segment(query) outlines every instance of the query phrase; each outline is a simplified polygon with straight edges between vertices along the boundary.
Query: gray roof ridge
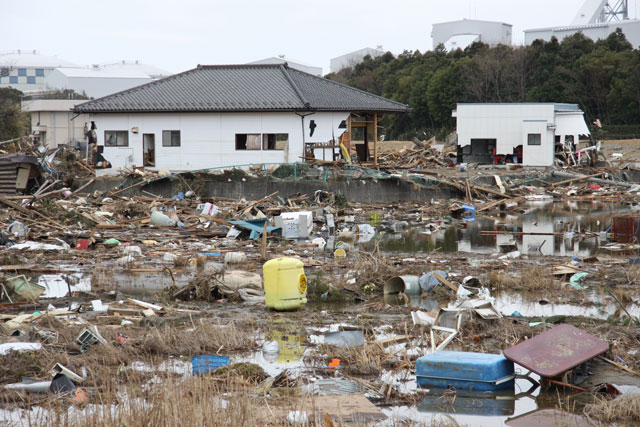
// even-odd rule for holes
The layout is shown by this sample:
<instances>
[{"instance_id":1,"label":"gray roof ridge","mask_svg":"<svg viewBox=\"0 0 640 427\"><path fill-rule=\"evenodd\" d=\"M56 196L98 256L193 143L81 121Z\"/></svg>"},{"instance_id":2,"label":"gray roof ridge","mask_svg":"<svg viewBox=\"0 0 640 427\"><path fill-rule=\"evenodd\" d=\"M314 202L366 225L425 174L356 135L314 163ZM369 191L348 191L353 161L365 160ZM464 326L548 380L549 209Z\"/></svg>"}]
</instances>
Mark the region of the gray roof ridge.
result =
<instances>
[{"instance_id":1,"label":"gray roof ridge","mask_svg":"<svg viewBox=\"0 0 640 427\"><path fill-rule=\"evenodd\" d=\"M290 68L289 70L295 72L300 73L312 78L316 79L350 90L360 93L364 95L381 99L387 102L393 103L403 107L407 107L407 105L400 102L389 99L382 96L371 93L336 81L322 77L318 76L299 70Z\"/></svg>"},{"instance_id":2,"label":"gray roof ridge","mask_svg":"<svg viewBox=\"0 0 640 427\"><path fill-rule=\"evenodd\" d=\"M229 64L198 64L197 68L205 68L209 69L224 68L276 68L281 66L284 64L236 64L233 63Z\"/></svg>"},{"instance_id":3,"label":"gray roof ridge","mask_svg":"<svg viewBox=\"0 0 640 427\"><path fill-rule=\"evenodd\" d=\"M287 80L292 87L306 109L311 109L310 103L306 99L300 89L295 83L289 74L289 68L286 62L284 64L280 64L279 67Z\"/></svg>"}]
</instances>

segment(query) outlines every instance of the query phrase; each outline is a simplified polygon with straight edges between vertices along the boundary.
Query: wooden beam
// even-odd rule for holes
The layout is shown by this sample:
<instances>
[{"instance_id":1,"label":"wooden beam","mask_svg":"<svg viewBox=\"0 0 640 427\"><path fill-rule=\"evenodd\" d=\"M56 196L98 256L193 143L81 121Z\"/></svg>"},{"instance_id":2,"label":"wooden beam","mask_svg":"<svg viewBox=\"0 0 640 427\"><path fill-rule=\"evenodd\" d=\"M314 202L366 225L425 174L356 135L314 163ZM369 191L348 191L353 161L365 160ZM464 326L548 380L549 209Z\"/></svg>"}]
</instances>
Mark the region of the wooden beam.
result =
<instances>
[{"instance_id":1,"label":"wooden beam","mask_svg":"<svg viewBox=\"0 0 640 427\"><path fill-rule=\"evenodd\" d=\"M585 180L603 175L606 172L602 172L594 174L583 176L566 180L551 184L550 188L554 188L557 186Z\"/></svg>"},{"instance_id":2,"label":"wooden beam","mask_svg":"<svg viewBox=\"0 0 640 427\"><path fill-rule=\"evenodd\" d=\"M374 149L374 165L377 166L378 162L377 163L378 151L378 145L377 124L377 113L374 113L373 128Z\"/></svg>"},{"instance_id":3,"label":"wooden beam","mask_svg":"<svg viewBox=\"0 0 640 427\"><path fill-rule=\"evenodd\" d=\"M525 200L525 198L523 197L518 197L510 200L508 199L503 199L492 202L482 206L476 209L476 213L478 213L492 208L507 202L518 202L518 203Z\"/></svg>"}]
</instances>

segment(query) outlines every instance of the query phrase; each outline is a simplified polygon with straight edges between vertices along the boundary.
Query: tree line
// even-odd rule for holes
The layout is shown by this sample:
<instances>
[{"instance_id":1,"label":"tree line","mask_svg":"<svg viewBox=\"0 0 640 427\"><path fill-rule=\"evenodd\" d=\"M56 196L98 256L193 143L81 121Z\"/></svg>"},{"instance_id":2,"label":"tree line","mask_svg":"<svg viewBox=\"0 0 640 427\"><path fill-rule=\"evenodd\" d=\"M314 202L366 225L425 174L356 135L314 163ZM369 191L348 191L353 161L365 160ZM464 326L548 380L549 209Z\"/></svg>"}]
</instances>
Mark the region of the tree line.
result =
<instances>
[{"instance_id":1,"label":"tree line","mask_svg":"<svg viewBox=\"0 0 640 427\"><path fill-rule=\"evenodd\" d=\"M472 102L554 102L577 103L584 110L588 125L599 119L605 130L626 134L640 133L640 50L634 50L619 28L606 38L595 42L579 32L559 42L555 37L549 41L537 40L528 46L516 47L501 45L493 47L477 42L463 50L458 49L447 52L442 45L430 52L406 51L396 57L389 52L377 58L366 57L361 63L325 77L410 105L413 111L405 115L388 115L384 120L386 139L405 139L436 135L441 136L455 129L455 120L451 115L457 103Z\"/></svg>"}]
</instances>

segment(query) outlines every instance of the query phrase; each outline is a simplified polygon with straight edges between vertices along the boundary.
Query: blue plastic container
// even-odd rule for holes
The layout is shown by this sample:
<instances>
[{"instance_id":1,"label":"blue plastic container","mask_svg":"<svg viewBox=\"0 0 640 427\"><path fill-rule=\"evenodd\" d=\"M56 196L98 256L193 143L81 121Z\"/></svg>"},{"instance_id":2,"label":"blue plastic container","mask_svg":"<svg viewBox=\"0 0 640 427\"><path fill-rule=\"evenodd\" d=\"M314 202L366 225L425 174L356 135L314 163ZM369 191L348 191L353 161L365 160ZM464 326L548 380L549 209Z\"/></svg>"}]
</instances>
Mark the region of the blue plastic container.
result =
<instances>
[{"instance_id":1,"label":"blue plastic container","mask_svg":"<svg viewBox=\"0 0 640 427\"><path fill-rule=\"evenodd\" d=\"M501 355L468 352L440 351L419 358L416 363L416 374L419 387L428 388L454 388L466 390L488 391L493 390L506 390L514 387L514 364Z\"/></svg>"},{"instance_id":2,"label":"blue plastic container","mask_svg":"<svg viewBox=\"0 0 640 427\"><path fill-rule=\"evenodd\" d=\"M221 367L229 364L230 360L229 356L202 355L192 357L192 371L194 375L199 374L204 374L217 369Z\"/></svg>"}]
</instances>

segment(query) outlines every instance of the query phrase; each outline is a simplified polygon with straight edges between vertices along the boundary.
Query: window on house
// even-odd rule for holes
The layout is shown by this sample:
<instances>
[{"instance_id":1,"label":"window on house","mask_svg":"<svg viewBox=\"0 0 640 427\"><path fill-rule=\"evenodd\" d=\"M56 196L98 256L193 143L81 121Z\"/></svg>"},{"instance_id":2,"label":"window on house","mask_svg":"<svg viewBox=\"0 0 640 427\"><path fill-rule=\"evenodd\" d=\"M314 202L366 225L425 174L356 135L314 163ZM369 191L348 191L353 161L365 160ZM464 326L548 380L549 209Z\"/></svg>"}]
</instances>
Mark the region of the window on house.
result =
<instances>
[{"instance_id":1,"label":"window on house","mask_svg":"<svg viewBox=\"0 0 640 427\"><path fill-rule=\"evenodd\" d=\"M27 71L26 68L18 68L18 76L25 76L27 75Z\"/></svg>"},{"instance_id":2,"label":"window on house","mask_svg":"<svg viewBox=\"0 0 640 427\"><path fill-rule=\"evenodd\" d=\"M180 147L181 145L180 131L176 130L162 130L162 147Z\"/></svg>"},{"instance_id":3,"label":"window on house","mask_svg":"<svg viewBox=\"0 0 640 427\"><path fill-rule=\"evenodd\" d=\"M38 68L36 69L35 70L35 76L38 77L44 77L44 69L40 69Z\"/></svg>"},{"instance_id":4,"label":"window on house","mask_svg":"<svg viewBox=\"0 0 640 427\"><path fill-rule=\"evenodd\" d=\"M282 150L286 149L288 142L288 134L263 134L262 136L263 150Z\"/></svg>"},{"instance_id":5,"label":"window on house","mask_svg":"<svg viewBox=\"0 0 640 427\"><path fill-rule=\"evenodd\" d=\"M528 134L528 138L527 145L531 146L532 145L541 145L541 134Z\"/></svg>"},{"instance_id":6,"label":"window on house","mask_svg":"<svg viewBox=\"0 0 640 427\"><path fill-rule=\"evenodd\" d=\"M27 84L34 84L36 83L36 79L35 76L27 76Z\"/></svg>"},{"instance_id":7,"label":"window on house","mask_svg":"<svg viewBox=\"0 0 640 427\"><path fill-rule=\"evenodd\" d=\"M260 134L236 134L236 150L260 150L261 147Z\"/></svg>"},{"instance_id":8,"label":"window on house","mask_svg":"<svg viewBox=\"0 0 640 427\"><path fill-rule=\"evenodd\" d=\"M104 145L111 147L128 147L128 131L105 131L105 137L104 141L105 141Z\"/></svg>"}]
</instances>

